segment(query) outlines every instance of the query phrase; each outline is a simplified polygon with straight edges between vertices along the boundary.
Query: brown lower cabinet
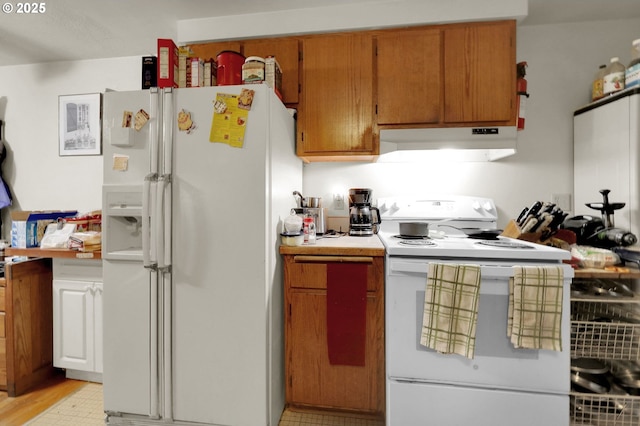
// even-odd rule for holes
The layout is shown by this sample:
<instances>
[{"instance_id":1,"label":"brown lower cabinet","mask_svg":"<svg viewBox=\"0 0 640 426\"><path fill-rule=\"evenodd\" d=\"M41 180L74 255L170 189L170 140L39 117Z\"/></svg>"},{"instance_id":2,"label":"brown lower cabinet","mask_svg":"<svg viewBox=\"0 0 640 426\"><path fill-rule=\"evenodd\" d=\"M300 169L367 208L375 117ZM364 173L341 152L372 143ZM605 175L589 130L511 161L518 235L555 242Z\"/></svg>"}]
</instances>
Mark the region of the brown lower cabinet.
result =
<instances>
[{"instance_id":1,"label":"brown lower cabinet","mask_svg":"<svg viewBox=\"0 0 640 426\"><path fill-rule=\"evenodd\" d=\"M51 259L39 258L16 263L7 263L5 267L5 278L0 278L0 390L6 391L9 397L19 396L54 373L53 367L52 280Z\"/></svg>"},{"instance_id":2,"label":"brown lower cabinet","mask_svg":"<svg viewBox=\"0 0 640 426\"><path fill-rule=\"evenodd\" d=\"M285 355L286 399L287 405L305 408L318 408L366 413L383 417L385 401L384 338L384 256L347 256L285 255ZM366 265L366 317L364 365L334 365L330 363L328 351L327 304L327 269L332 262Z\"/></svg>"}]
</instances>

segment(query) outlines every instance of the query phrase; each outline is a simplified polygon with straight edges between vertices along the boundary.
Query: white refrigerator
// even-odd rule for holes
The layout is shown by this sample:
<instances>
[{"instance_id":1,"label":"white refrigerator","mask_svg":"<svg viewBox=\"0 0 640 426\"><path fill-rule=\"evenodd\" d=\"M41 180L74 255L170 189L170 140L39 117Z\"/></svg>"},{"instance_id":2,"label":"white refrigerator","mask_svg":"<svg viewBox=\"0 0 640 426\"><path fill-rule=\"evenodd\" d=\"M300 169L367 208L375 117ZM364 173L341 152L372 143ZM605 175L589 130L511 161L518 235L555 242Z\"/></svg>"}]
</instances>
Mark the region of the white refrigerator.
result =
<instances>
[{"instance_id":1,"label":"white refrigerator","mask_svg":"<svg viewBox=\"0 0 640 426\"><path fill-rule=\"evenodd\" d=\"M253 85L105 93L103 104L104 187L103 194L104 361L103 390L107 424L208 424L242 426L277 425L284 406L283 273L278 248L283 222L295 205L292 191L302 187L302 163L295 153L295 119L266 85ZM220 112L217 93L239 95L244 87L254 91L252 109L239 121L233 108ZM235 120L230 131L234 140L244 126L244 141L241 147L210 141L213 122L215 141L226 142L220 132L225 120ZM121 127L130 118L132 127ZM188 124L181 131L177 121Z\"/></svg>"},{"instance_id":2,"label":"white refrigerator","mask_svg":"<svg viewBox=\"0 0 640 426\"><path fill-rule=\"evenodd\" d=\"M633 234L640 235L640 88L634 88L596 102L575 111L574 116L574 214L579 215L589 215L600 217L600 213L586 206L586 203L602 202L603 198L599 191L603 189L610 189L609 201L613 203L620 202L627 204L622 208L614 212L614 221L616 227L630 230Z\"/></svg>"}]
</instances>

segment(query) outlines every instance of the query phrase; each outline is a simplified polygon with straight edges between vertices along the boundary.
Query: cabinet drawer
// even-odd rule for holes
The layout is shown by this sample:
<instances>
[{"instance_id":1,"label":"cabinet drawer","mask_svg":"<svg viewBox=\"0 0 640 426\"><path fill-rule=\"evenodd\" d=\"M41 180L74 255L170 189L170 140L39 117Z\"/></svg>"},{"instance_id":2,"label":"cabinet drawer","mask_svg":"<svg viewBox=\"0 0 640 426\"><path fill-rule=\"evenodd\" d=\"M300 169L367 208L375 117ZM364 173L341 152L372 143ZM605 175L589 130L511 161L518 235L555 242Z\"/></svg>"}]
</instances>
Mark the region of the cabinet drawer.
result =
<instances>
[{"instance_id":1,"label":"cabinet drawer","mask_svg":"<svg viewBox=\"0 0 640 426\"><path fill-rule=\"evenodd\" d=\"M288 265L286 282L293 288L320 289L327 289L327 267L330 256L326 257L325 263L316 263L312 258L315 256L309 256L309 260L304 260L305 256L295 256L296 260ZM376 291L377 280L373 279L375 272L373 258L361 257L356 257L350 258L340 257L340 260L350 259L355 264L360 263L364 263L368 264L367 271L368 276L367 283L367 291ZM316 257L318 260L322 257ZM335 260L338 261L338 256Z\"/></svg>"},{"instance_id":2,"label":"cabinet drawer","mask_svg":"<svg viewBox=\"0 0 640 426\"><path fill-rule=\"evenodd\" d=\"M5 307L5 289L4 287L0 287L0 311L4 312L6 310Z\"/></svg>"}]
</instances>

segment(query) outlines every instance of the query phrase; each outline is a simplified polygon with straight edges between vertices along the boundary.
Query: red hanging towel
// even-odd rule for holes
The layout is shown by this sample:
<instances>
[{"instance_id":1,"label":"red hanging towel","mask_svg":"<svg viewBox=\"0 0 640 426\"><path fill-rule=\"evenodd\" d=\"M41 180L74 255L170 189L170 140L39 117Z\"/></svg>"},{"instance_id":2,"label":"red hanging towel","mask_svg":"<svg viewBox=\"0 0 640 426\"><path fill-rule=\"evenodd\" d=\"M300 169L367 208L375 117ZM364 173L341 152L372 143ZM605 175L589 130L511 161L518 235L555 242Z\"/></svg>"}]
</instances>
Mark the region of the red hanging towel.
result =
<instances>
[{"instance_id":1,"label":"red hanging towel","mask_svg":"<svg viewBox=\"0 0 640 426\"><path fill-rule=\"evenodd\" d=\"M366 327L367 264L339 263L329 263L327 268L327 341L329 360L332 365L341 365L364 366L365 362Z\"/></svg>"}]
</instances>

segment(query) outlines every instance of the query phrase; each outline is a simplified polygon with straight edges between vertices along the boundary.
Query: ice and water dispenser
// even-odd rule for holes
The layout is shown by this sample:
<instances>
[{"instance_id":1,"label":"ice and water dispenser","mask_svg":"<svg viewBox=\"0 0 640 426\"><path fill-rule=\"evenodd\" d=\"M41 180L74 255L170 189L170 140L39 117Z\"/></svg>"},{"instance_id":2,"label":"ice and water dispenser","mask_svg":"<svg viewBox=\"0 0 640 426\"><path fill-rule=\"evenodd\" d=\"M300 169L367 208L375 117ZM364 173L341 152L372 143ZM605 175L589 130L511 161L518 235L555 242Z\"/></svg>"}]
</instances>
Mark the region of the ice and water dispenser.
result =
<instances>
[{"instance_id":1,"label":"ice and water dispenser","mask_svg":"<svg viewBox=\"0 0 640 426\"><path fill-rule=\"evenodd\" d=\"M102 258L116 260L142 260L142 218L143 214L142 199L143 187L134 185L104 185L103 190L103 230L102 237L103 241Z\"/></svg>"}]
</instances>

